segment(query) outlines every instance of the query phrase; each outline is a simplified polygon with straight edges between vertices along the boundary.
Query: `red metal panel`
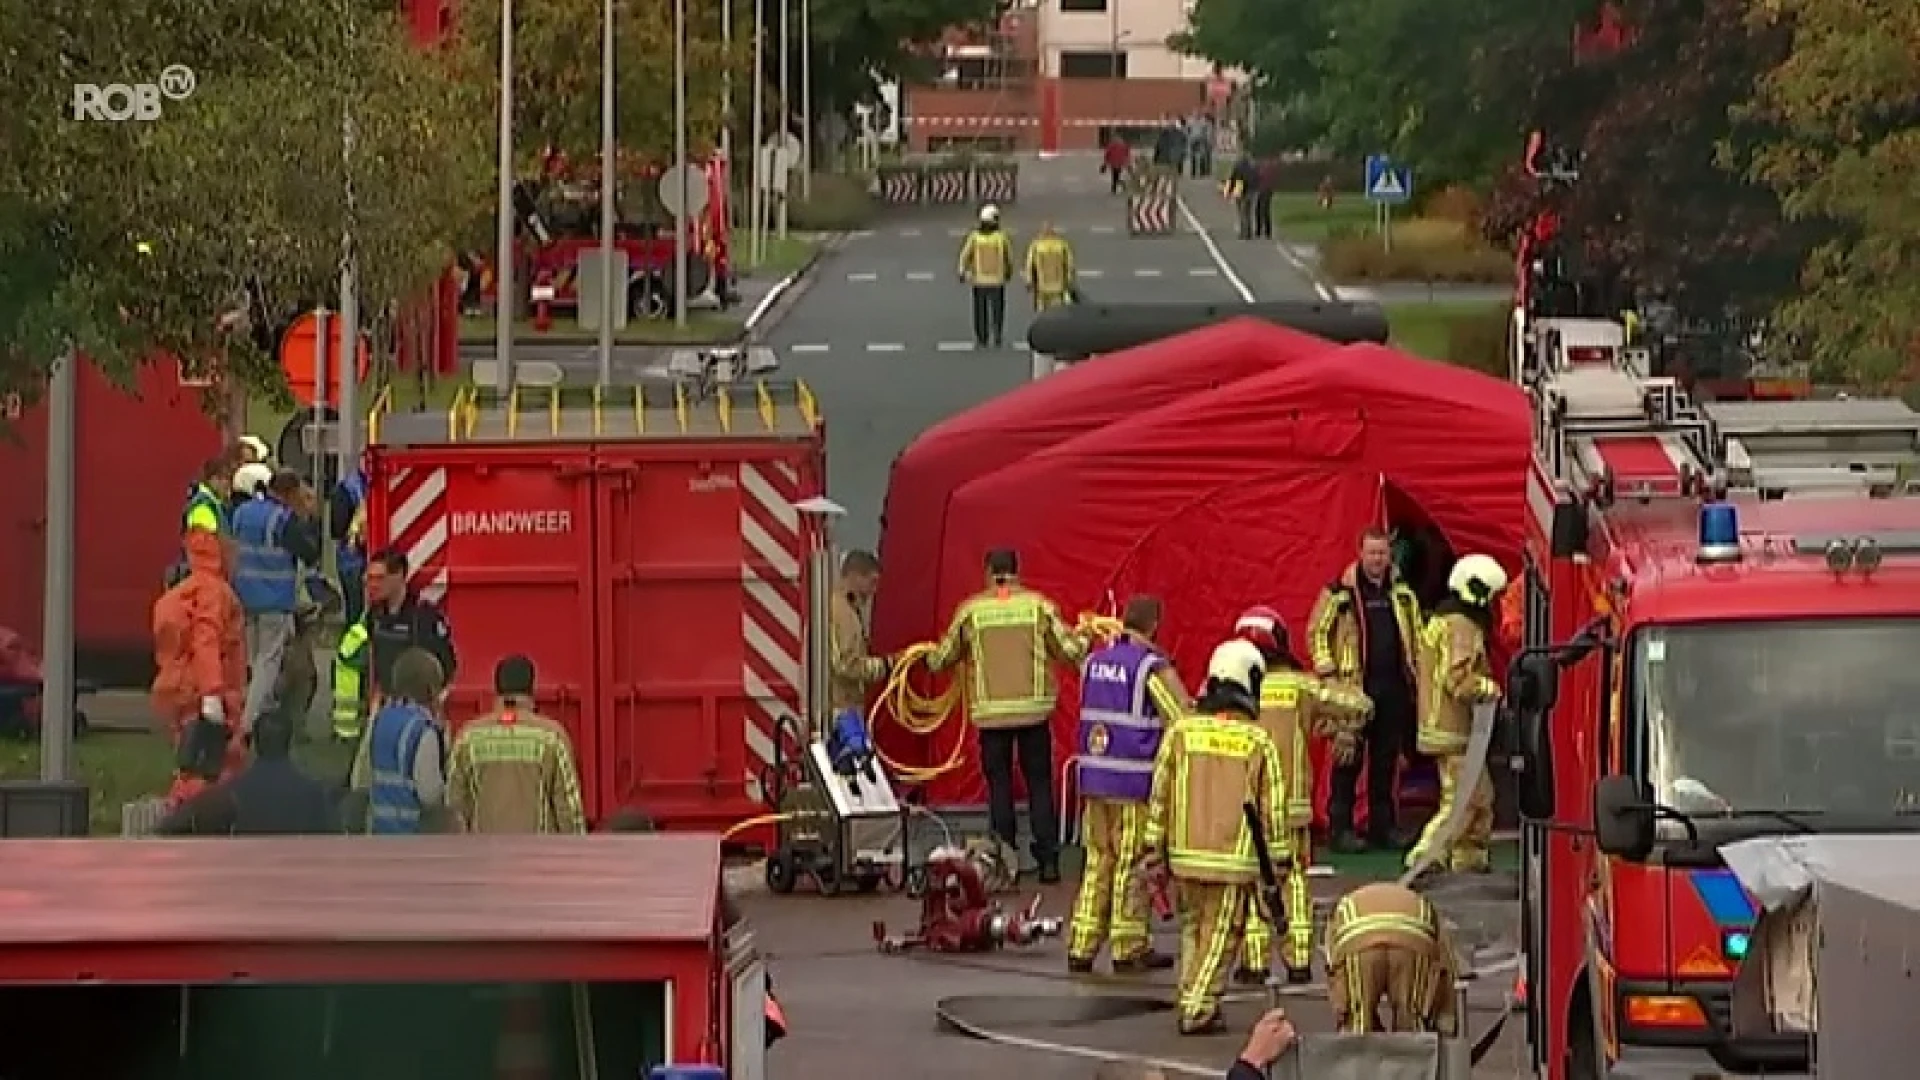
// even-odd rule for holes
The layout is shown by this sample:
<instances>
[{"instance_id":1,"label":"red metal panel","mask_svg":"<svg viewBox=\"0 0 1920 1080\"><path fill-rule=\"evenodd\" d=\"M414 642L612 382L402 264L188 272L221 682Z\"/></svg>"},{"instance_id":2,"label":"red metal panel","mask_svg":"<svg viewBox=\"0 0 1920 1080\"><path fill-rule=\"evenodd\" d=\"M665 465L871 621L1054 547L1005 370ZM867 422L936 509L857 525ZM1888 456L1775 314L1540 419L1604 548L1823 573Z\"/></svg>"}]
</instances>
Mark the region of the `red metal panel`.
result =
<instances>
[{"instance_id":1,"label":"red metal panel","mask_svg":"<svg viewBox=\"0 0 1920 1080\"><path fill-rule=\"evenodd\" d=\"M1681 456L1685 451L1662 436L1637 435L1600 438L1594 441L1594 450L1613 475L1615 492L1622 498L1630 498L1640 493L1673 496L1681 493Z\"/></svg>"},{"instance_id":2,"label":"red metal panel","mask_svg":"<svg viewBox=\"0 0 1920 1080\"><path fill-rule=\"evenodd\" d=\"M821 467L818 443L768 440L737 444L643 443L605 445L598 509L600 704L609 768L603 769L602 806L641 806L659 821L678 827L728 824L766 811L764 779L771 765L778 718L801 711L807 538L794 503L819 491Z\"/></svg>"},{"instance_id":3,"label":"red metal panel","mask_svg":"<svg viewBox=\"0 0 1920 1080\"><path fill-rule=\"evenodd\" d=\"M602 812L592 778L600 762L600 738L589 698L596 687L593 619L594 507L590 452L566 443L534 446L436 446L375 449L368 528L374 549L395 545L410 558L410 582L420 594L441 604L452 627L461 662L447 701L448 721L456 729L492 705L492 668L499 659L517 652L536 664L538 708L570 731L590 818L597 820Z\"/></svg>"}]
</instances>

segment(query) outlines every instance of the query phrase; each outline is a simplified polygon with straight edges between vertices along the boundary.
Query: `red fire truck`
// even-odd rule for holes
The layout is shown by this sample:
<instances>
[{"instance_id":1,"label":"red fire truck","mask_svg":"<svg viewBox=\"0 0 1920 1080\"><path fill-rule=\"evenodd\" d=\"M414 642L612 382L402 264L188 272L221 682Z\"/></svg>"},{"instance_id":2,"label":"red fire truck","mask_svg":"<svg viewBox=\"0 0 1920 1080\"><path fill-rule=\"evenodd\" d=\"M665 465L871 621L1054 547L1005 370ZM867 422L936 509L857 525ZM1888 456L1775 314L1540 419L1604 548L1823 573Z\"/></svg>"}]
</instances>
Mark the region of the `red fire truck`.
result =
<instances>
[{"instance_id":1,"label":"red fire truck","mask_svg":"<svg viewBox=\"0 0 1920 1080\"><path fill-rule=\"evenodd\" d=\"M1895 400L1697 403L1671 378L1651 377L1645 352L1596 335L1565 333L1545 319L1530 327L1515 369L1536 404L1536 457L1527 495L1531 519L1524 571L1524 643L1508 682L1524 821L1522 893L1528 1033L1535 1075L1551 1080L1807 1073L1812 1039L1736 1016L1731 992L1755 922L1756 905L1719 858L1721 845L1762 834L1920 831L1920 515L1909 478L1920 459L1920 416Z\"/></svg>"}]
</instances>

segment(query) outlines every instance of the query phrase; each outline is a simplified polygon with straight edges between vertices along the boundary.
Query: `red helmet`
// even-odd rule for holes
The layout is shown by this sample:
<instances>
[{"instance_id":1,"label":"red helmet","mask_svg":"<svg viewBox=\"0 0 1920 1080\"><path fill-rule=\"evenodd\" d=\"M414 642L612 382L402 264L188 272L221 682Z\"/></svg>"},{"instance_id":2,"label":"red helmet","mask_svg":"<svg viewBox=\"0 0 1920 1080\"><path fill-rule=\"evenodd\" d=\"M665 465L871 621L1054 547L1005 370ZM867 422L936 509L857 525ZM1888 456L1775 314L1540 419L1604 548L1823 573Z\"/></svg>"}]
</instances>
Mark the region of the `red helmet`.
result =
<instances>
[{"instance_id":1,"label":"red helmet","mask_svg":"<svg viewBox=\"0 0 1920 1080\"><path fill-rule=\"evenodd\" d=\"M1263 605L1246 609L1235 622L1235 636L1251 643L1261 650L1263 656L1270 658L1289 653L1289 634L1283 619L1274 609Z\"/></svg>"}]
</instances>

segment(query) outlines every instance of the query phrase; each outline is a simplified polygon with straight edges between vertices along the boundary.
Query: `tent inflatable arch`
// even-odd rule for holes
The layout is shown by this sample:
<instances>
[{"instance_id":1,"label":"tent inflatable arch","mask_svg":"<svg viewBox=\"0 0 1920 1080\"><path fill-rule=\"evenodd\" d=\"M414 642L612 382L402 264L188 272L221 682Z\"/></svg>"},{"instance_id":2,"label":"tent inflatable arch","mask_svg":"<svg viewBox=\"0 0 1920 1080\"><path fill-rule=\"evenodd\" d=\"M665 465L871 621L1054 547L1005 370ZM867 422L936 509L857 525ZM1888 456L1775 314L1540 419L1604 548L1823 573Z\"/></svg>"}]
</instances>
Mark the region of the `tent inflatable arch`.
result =
<instances>
[{"instance_id":1,"label":"tent inflatable arch","mask_svg":"<svg viewBox=\"0 0 1920 1080\"><path fill-rule=\"evenodd\" d=\"M1531 452L1530 412L1523 392L1501 380L1416 359L1379 345L1341 347L1090 431L960 487L949 505L936 602L943 615L979 586L982 555L993 547L1020 551L1025 578L1070 611L1107 607L1138 591L1162 596L1167 612L1160 639L1190 683L1242 609L1258 602L1276 607L1299 636L1318 591L1350 563L1358 533L1395 513L1404 525L1430 525L1433 543L1455 552L1479 551L1517 568L1523 539L1524 493ZM966 768L939 778L928 794L939 805L974 805L985 796L976 769ZM1060 761L1071 752L1076 706L1069 692L1052 720Z\"/></svg>"}]
</instances>

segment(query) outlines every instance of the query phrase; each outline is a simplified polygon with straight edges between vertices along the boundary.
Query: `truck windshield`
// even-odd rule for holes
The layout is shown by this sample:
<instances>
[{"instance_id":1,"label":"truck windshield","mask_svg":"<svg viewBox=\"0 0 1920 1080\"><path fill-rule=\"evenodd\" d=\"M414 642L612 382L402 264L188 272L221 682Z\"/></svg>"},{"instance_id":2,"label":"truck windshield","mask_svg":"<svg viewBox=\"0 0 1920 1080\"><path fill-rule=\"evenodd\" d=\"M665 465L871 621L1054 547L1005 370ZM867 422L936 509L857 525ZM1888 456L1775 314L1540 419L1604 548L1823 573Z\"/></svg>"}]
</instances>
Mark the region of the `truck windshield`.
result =
<instances>
[{"instance_id":1,"label":"truck windshield","mask_svg":"<svg viewBox=\"0 0 1920 1080\"><path fill-rule=\"evenodd\" d=\"M1920 619L1729 623L1647 628L1637 633L1632 655L1638 753L1659 802L1690 814L1784 811L1884 814L1920 811Z\"/></svg>"}]
</instances>

